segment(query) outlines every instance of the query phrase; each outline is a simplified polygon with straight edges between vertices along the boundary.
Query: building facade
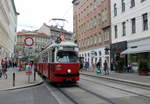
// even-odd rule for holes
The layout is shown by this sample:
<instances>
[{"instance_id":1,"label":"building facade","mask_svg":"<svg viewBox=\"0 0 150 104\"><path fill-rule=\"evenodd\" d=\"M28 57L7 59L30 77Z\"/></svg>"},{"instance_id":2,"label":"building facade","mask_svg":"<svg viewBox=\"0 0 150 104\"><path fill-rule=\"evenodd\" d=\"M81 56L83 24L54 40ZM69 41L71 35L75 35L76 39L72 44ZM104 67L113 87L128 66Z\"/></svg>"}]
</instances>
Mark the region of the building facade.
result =
<instances>
[{"instance_id":1,"label":"building facade","mask_svg":"<svg viewBox=\"0 0 150 104\"><path fill-rule=\"evenodd\" d=\"M34 32L28 31L24 32L18 32L17 35L17 43L15 49L15 54L16 58L32 57L35 57L42 49L48 42L50 39L50 38L47 34L43 33ZM33 46L26 46L25 41L25 39L29 38L27 37L31 37L33 40Z\"/></svg>"},{"instance_id":2,"label":"building facade","mask_svg":"<svg viewBox=\"0 0 150 104\"><path fill-rule=\"evenodd\" d=\"M0 61L2 58L11 57L12 57L14 52L15 39L16 35L17 21L17 15L18 15L20 14L16 12L15 3L14 5L14 0L0 0Z\"/></svg>"},{"instance_id":3,"label":"building facade","mask_svg":"<svg viewBox=\"0 0 150 104\"><path fill-rule=\"evenodd\" d=\"M62 34L64 34L64 37L68 40L73 40L73 33L71 32L69 32L61 28L59 28L56 26L50 26L44 23L37 31L38 32L44 33L49 35L51 38L51 40L56 40L57 36L58 37Z\"/></svg>"},{"instance_id":4,"label":"building facade","mask_svg":"<svg viewBox=\"0 0 150 104\"><path fill-rule=\"evenodd\" d=\"M90 64L90 66L95 65L99 60L101 63L102 67L105 60L106 60L109 66L110 61L110 58L109 49L111 41L110 32L111 31L110 24L111 22L110 17L110 0L79 0L80 3L78 5L74 5L73 12L73 28L74 26L73 30L78 44L80 49L80 56L83 57L84 57L84 61L88 61ZM75 2L75 0L72 1Z\"/></svg>"},{"instance_id":5,"label":"building facade","mask_svg":"<svg viewBox=\"0 0 150 104\"><path fill-rule=\"evenodd\" d=\"M124 58L125 62L125 64L132 63L140 63L141 60L146 57L150 66L150 56L149 51L150 53L150 46L149 48L150 42L149 44L150 36L150 21L149 23L150 17L150 5L149 7L150 3L148 0L111 0L111 10L112 14L111 16L112 38L112 46L111 44L112 52L112 59L115 60L116 60L116 56L118 56ZM118 53L114 51L117 50L115 49L120 50ZM121 47L121 44L123 44L125 45Z\"/></svg>"}]
</instances>

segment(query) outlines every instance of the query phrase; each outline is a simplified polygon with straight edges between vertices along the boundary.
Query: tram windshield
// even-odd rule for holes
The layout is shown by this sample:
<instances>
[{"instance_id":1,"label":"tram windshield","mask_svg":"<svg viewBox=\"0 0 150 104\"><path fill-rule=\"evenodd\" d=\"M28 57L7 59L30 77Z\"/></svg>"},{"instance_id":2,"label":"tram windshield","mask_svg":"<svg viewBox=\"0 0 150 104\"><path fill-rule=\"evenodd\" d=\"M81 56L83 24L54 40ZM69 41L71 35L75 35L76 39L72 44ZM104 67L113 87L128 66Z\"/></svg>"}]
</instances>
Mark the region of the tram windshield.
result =
<instances>
[{"instance_id":1,"label":"tram windshield","mask_svg":"<svg viewBox=\"0 0 150 104\"><path fill-rule=\"evenodd\" d=\"M74 62L78 62L78 56L76 52L68 51L59 51L57 54L57 62L67 63Z\"/></svg>"}]
</instances>

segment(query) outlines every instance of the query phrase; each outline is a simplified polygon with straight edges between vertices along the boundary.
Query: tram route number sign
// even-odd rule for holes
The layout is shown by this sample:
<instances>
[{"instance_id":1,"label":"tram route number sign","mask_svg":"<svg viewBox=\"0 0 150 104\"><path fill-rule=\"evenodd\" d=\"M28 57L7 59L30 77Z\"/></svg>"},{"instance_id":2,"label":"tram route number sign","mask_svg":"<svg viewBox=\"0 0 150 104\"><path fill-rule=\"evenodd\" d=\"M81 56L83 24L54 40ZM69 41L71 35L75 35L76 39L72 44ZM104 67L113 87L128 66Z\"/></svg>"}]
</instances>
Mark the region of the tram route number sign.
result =
<instances>
[{"instance_id":1,"label":"tram route number sign","mask_svg":"<svg viewBox=\"0 0 150 104\"><path fill-rule=\"evenodd\" d=\"M33 46L34 45L34 41L32 37L28 37L24 39L24 42L26 46Z\"/></svg>"}]
</instances>

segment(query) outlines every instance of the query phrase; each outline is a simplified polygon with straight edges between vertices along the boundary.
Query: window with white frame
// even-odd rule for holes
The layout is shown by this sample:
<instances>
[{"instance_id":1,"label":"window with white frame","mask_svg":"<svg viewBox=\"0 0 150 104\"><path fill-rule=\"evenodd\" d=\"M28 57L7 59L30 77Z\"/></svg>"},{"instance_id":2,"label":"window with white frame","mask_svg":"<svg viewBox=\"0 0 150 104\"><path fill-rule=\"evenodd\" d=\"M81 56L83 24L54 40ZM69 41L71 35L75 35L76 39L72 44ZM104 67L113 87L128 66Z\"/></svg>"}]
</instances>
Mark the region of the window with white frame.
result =
<instances>
[{"instance_id":1,"label":"window with white frame","mask_svg":"<svg viewBox=\"0 0 150 104\"><path fill-rule=\"evenodd\" d=\"M142 15L143 19L143 28L144 32L146 30L148 30L148 14L146 13Z\"/></svg>"},{"instance_id":2,"label":"window with white frame","mask_svg":"<svg viewBox=\"0 0 150 104\"><path fill-rule=\"evenodd\" d=\"M118 29L116 24L114 27L114 28L115 40L118 36Z\"/></svg>"},{"instance_id":3,"label":"window with white frame","mask_svg":"<svg viewBox=\"0 0 150 104\"><path fill-rule=\"evenodd\" d=\"M125 36L126 34L126 22L122 22L122 36Z\"/></svg>"},{"instance_id":4,"label":"window with white frame","mask_svg":"<svg viewBox=\"0 0 150 104\"><path fill-rule=\"evenodd\" d=\"M117 16L117 4L115 2L114 7L114 16Z\"/></svg>"},{"instance_id":5,"label":"window with white frame","mask_svg":"<svg viewBox=\"0 0 150 104\"><path fill-rule=\"evenodd\" d=\"M125 0L120 1L122 2L122 12L125 12Z\"/></svg>"},{"instance_id":6,"label":"window with white frame","mask_svg":"<svg viewBox=\"0 0 150 104\"><path fill-rule=\"evenodd\" d=\"M131 8L135 7L135 0L131 0Z\"/></svg>"},{"instance_id":7,"label":"window with white frame","mask_svg":"<svg viewBox=\"0 0 150 104\"><path fill-rule=\"evenodd\" d=\"M136 18L132 18L131 21L132 29L132 33L136 33Z\"/></svg>"}]
</instances>

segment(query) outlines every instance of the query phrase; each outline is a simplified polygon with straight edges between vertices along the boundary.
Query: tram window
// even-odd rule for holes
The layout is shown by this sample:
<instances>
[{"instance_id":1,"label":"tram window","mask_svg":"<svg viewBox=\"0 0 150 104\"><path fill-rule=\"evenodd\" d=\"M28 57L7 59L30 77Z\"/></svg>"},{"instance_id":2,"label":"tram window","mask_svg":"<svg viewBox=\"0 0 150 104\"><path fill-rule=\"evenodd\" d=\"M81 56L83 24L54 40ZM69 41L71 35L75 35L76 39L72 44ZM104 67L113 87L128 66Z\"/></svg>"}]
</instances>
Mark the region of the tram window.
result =
<instances>
[{"instance_id":1,"label":"tram window","mask_svg":"<svg viewBox=\"0 0 150 104\"><path fill-rule=\"evenodd\" d=\"M49 50L49 62L52 62L52 56L53 58L52 54L52 50Z\"/></svg>"},{"instance_id":2,"label":"tram window","mask_svg":"<svg viewBox=\"0 0 150 104\"><path fill-rule=\"evenodd\" d=\"M76 52L66 51L59 51L57 54L57 61L60 62L68 63L71 62L78 62L78 57Z\"/></svg>"},{"instance_id":3,"label":"tram window","mask_svg":"<svg viewBox=\"0 0 150 104\"><path fill-rule=\"evenodd\" d=\"M52 62L54 62L54 61L55 57L54 59L55 53L55 49L53 49L52 52Z\"/></svg>"},{"instance_id":4,"label":"tram window","mask_svg":"<svg viewBox=\"0 0 150 104\"><path fill-rule=\"evenodd\" d=\"M42 54L42 61L44 62L48 62L48 53L46 52Z\"/></svg>"}]
</instances>

